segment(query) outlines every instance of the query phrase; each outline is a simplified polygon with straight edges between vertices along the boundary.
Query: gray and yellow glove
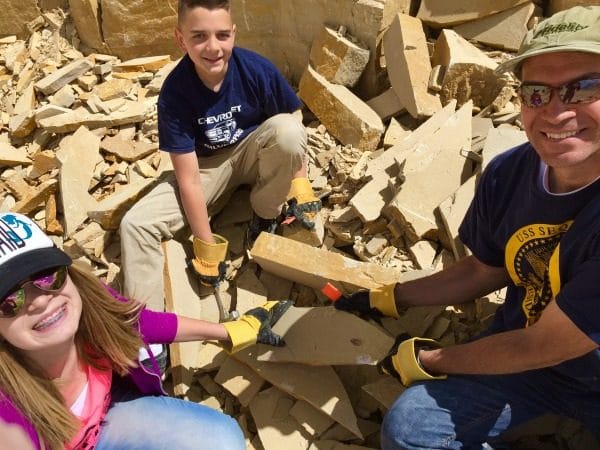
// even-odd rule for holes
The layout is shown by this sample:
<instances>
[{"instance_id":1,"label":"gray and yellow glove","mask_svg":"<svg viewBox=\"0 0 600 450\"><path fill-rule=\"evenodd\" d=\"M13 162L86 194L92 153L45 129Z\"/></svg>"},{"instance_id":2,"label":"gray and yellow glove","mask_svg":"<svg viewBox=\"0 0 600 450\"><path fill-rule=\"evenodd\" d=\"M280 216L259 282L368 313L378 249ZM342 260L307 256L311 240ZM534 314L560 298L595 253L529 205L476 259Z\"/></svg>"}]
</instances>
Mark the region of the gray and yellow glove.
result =
<instances>
[{"instance_id":1,"label":"gray and yellow glove","mask_svg":"<svg viewBox=\"0 0 600 450\"><path fill-rule=\"evenodd\" d=\"M418 352L423 349L441 348L441 346L438 342L432 339L420 338L412 338L405 333L398 336L392 348L386 357L378 363L378 368L383 372L393 376L400 380L403 385L407 387L417 381L440 379L445 379L447 375L434 375L427 372L421 365L418 359Z\"/></svg>"},{"instance_id":2,"label":"gray and yellow glove","mask_svg":"<svg viewBox=\"0 0 600 450\"><path fill-rule=\"evenodd\" d=\"M394 296L394 290L396 283L369 290L363 290L355 292L349 296L345 296L340 298L334 302L334 306L338 309L362 314L378 316L385 316L398 318L401 315L397 308Z\"/></svg>"},{"instance_id":3,"label":"gray and yellow glove","mask_svg":"<svg viewBox=\"0 0 600 450\"><path fill-rule=\"evenodd\" d=\"M315 196L310 181L305 177L292 179L290 190L287 197L287 208L285 214L286 218L294 218L302 223L306 228L311 229L315 227L314 219L315 215L319 212L322 206L321 200Z\"/></svg>"},{"instance_id":4,"label":"gray and yellow glove","mask_svg":"<svg viewBox=\"0 0 600 450\"><path fill-rule=\"evenodd\" d=\"M194 237L193 244L194 259L192 261L192 265L199 277L201 283L208 286L217 286L225 277L227 264L226 266L225 260L227 256L228 242L225 238L216 234L212 234L216 243L209 243L199 238Z\"/></svg>"},{"instance_id":5,"label":"gray and yellow glove","mask_svg":"<svg viewBox=\"0 0 600 450\"><path fill-rule=\"evenodd\" d=\"M283 301L269 301L261 306L249 310L236 321L222 323L229 335L231 342L231 347L230 352L233 353L256 343L266 344L280 347L285 345L283 338L273 332L271 328L288 309L292 304L291 300Z\"/></svg>"}]
</instances>

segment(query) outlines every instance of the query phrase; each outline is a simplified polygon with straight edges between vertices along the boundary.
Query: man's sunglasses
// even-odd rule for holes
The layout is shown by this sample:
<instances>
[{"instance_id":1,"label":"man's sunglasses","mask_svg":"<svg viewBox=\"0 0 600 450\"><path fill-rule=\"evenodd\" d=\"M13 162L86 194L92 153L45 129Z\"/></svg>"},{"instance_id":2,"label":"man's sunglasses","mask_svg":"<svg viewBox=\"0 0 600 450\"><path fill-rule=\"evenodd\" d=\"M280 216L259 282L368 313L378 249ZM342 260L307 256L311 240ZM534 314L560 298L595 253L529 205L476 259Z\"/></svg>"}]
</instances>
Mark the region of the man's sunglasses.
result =
<instances>
[{"instance_id":1,"label":"man's sunglasses","mask_svg":"<svg viewBox=\"0 0 600 450\"><path fill-rule=\"evenodd\" d=\"M590 103L600 99L600 77L590 77L571 81L560 86L555 87L542 84L524 82L518 89L520 98L523 104L531 108L535 108L540 107L549 103L554 91L558 92L559 99L565 104L581 104Z\"/></svg>"},{"instance_id":2,"label":"man's sunglasses","mask_svg":"<svg viewBox=\"0 0 600 450\"><path fill-rule=\"evenodd\" d=\"M35 278L22 283L0 301L0 318L10 318L16 316L25 304L26 298L25 287L30 284L34 286L38 289L44 292L56 292L61 290L65 284L67 276L67 266L61 266L35 275Z\"/></svg>"}]
</instances>

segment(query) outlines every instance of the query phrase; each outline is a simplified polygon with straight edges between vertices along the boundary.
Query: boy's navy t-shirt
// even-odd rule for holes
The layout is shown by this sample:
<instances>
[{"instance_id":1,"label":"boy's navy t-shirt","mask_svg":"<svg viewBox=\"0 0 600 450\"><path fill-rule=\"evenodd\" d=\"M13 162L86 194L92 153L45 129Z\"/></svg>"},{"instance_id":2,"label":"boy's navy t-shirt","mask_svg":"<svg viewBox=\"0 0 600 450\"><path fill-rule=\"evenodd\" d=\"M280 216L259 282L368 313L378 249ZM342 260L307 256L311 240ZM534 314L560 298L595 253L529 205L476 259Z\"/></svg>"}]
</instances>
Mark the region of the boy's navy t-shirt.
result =
<instances>
[{"instance_id":1,"label":"boy's navy t-shirt","mask_svg":"<svg viewBox=\"0 0 600 450\"><path fill-rule=\"evenodd\" d=\"M249 50L235 47L229 60L226 76L219 91L215 92L207 88L198 77L191 59L186 54L167 77L160 92L158 103L158 118L159 146L161 150L178 153L196 152L198 156L209 156L219 149L238 143L268 118L280 113L291 113L300 108L301 104L295 93L275 66L265 58Z\"/></svg>"},{"instance_id":2,"label":"boy's navy t-shirt","mask_svg":"<svg viewBox=\"0 0 600 450\"><path fill-rule=\"evenodd\" d=\"M487 265L507 268L512 281L507 290L505 302L498 310L490 333L527 327L536 322L550 301L556 301L561 309L579 329L600 345L600 204L600 179L577 191L561 195L551 194L544 189L540 172L542 165L539 157L530 144L526 143L499 155L491 161L482 175L475 197L459 230L460 237L478 259ZM600 352L596 350L584 356L559 364L555 369L600 388ZM592 214L581 213L584 208L589 212L591 207ZM567 233L572 226L574 233ZM579 221L576 230L574 221Z\"/></svg>"}]
</instances>

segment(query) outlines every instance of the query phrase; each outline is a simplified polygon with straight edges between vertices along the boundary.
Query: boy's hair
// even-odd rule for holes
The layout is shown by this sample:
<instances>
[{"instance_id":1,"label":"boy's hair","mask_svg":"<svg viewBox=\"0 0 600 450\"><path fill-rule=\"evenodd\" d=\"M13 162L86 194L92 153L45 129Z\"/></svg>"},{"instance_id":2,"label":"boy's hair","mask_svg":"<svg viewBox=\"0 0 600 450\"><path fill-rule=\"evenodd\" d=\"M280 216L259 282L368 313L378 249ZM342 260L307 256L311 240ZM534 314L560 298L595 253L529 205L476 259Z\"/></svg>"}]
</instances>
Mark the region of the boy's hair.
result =
<instances>
[{"instance_id":1,"label":"boy's hair","mask_svg":"<svg viewBox=\"0 0 600 450\"><path fill-rule=\"evenodd\" d=\"M79 327L75 337L78 354L86 363L125 375L129 368L137 366L138 350L143 344L136 325L142 304L132 301L119 301L114 298L96 276L91 271L91 267L75 261L68 269L69 276L79 292L82 302L82 309ZM8 396L15 406L30 419L45 449L52 450L64 449L64 445L74 436L79 427L76 418L65 404L57 386L45 376L41 369L8 342L0 340L0 391ZM101 367L101 361L108 361L110 367Z\"/></svg>"},{"instance_id":2,"label":"boy's hair","mask_svg":"<svg viewBox=\"0 0 600 450\"><path fill-rule=\"evenodd\" d=\"M224 9L230 11L230 0L179 0L178 5L178 22L180 22L188 9L192 9L197 7L201 7L210 10L220 9Z\"/></svg>"}]
</instances>

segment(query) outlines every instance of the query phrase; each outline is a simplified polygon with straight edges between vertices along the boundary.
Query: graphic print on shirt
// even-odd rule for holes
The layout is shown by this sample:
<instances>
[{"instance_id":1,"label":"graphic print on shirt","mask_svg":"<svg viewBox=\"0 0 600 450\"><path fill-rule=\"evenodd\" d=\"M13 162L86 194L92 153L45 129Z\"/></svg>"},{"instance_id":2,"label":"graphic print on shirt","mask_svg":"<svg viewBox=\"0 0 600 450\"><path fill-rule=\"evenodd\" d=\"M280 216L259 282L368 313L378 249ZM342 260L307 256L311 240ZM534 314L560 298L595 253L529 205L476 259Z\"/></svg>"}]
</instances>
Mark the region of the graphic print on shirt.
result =
<instances>
[{"instance_id":1,"label":"graphic print on shirt","mask_svg":"<svg viewBox=\"0 0 600 450\"><path fill-rule=\"evenodd\" d=\"M241 112L241 105L236 105L231 107L229 111L213 115L209 115L198 119L198 124L205 128L205 135L207 142L206 147L214 150L235 144L243 133L244 129L239 129L234 114Z\"/></svg>"},{"instance_id":2,"label":"graphic print on shirt","mask_svg":"<svg viewBox=\"0 0 600 450\"><path fill-rule=\"evenodd\" d=\"M553 254L557 249L561 238L574 222L571 220L561 224L531 224L521 228L514 233L507 242L505 254L505 264L511 278L515 285L523 288L525 292L521 307L526 318L526 325L530 326L538 320L542 312L554 296L551 285L556 286L559 281L550 278L558 276L557 272L549 270L550 260Z\"/></svg>"}]
</instances>

